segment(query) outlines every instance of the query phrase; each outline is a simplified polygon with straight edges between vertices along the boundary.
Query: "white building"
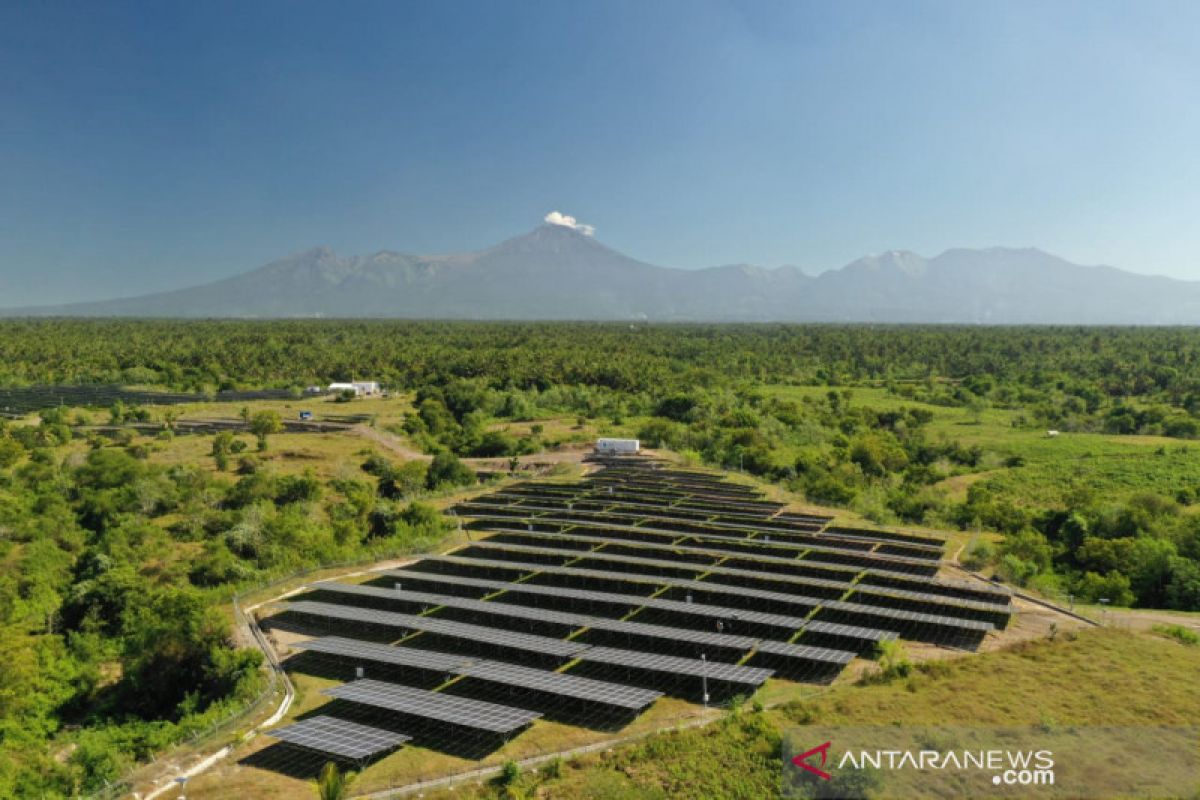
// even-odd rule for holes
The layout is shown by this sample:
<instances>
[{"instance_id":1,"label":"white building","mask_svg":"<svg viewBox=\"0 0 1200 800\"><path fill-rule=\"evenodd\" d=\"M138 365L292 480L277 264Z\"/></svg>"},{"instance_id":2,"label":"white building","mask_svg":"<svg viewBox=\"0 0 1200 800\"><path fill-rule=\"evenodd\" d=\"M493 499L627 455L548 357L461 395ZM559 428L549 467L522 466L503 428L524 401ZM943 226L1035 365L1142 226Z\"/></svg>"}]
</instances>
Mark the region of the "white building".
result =
<instances>
[{"instance_id":1,"label":"white building","mask_svg":"<svg viewBox=\"0 0 1200 800\"><path fill-rule=\"evenodd\" d=\"M640 441L636 439L601 438L597 440L595 448L596 452L610 454L632 454L640 452Z\"/></svg>"},{"instance_id":2,"label":"white building","mask_svg":"<svg viewBox=\"0 0 1200 800\"><path fill-rule=\"evenodd\" d=\"M340 393L348 391L352 391L356 396L372 396L379 395L381 391L379 383L372 381L358 381L354 382L339 382L331 383L328 388L329 393Z\"/></svg>"}]
</instances>

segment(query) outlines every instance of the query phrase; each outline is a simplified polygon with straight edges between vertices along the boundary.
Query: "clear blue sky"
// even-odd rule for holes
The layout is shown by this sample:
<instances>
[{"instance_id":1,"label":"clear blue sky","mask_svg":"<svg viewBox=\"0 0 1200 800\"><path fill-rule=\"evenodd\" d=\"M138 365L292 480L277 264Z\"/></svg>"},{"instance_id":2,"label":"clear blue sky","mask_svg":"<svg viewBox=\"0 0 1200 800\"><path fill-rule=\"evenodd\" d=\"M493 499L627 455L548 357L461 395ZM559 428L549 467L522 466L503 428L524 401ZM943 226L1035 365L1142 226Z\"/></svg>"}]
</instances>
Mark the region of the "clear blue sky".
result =
<instances>
[{"instance_id":1,"label":"clear blue sky","mask_svg":"<svg viewBox=\"0 0 1200 800\"><path fill-rule=\"evenodd\" d=\"M1200 279L1200 5L1184 2L732 2L481 0L477 2L74 2L3 0L0 4L0 306L138 293L220 278L319 243L349 254L388 249L433 253L478 248L527 230L556 208L596 227L598 239L637 258L669 266L697 267L736 262L828 269L867 253L904 248L929 256L953 246L1038 246L1072 260Z\"/></svg>"}]
</instances>

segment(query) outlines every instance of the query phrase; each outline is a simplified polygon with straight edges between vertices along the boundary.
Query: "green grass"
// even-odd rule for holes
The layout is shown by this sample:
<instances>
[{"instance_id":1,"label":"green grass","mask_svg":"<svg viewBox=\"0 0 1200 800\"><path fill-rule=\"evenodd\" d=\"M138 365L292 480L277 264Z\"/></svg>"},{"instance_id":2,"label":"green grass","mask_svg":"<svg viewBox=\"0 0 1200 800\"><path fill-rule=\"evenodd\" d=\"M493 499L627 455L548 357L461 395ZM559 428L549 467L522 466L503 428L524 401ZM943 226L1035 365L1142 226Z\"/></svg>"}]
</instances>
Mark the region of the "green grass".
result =
<instances>
[{"instance_id":1,"label":"green grass","mask_svg":"<svg viewBox=\"0 0 1200 800\"><path fill-rule=\"evenodd\" d=\"M658 735L607 754L587 755L562 764L557 778L525 773L506 796L549 798L701 798L776 797L781 766L778 751L781 732L804 724L922 724L989 726L1168 726L1193 724L1200 714L1200 694L1194 690L1194 676L1200 668L1200 648L1183 647L1162 637L1113 629L1092 629L1056 638L1025 643L1008 650L918 666L910 677L872 685L840 684L810 699L786 703L759 713L747 708L723 723L705 728ZM499 786L471 786L426 797L504 797Z\"/></svg>"},{"instance_id":2,"label":"green grass","mask_svg":"<svg viewBox=\"0 0 1200 800\"><path fill-rule=\"evenodd\" d=\"M1116 501L1145 492L1174 496L1179 490L1200 485L1200 460L1195 457L1200 446L1182 440L1152 436L1128 436L1065 432L1055 437L1046 436L1046 430L1012 426L1020 411L986 408L978 417L967 409L932 405L898 398L880 387L853 388L850 404L885 410L921 407L934 415L926 430L932 440L956 441L966 446L978 445L984 449L984 458L976 469L960 468L940 485L952 500L963 501L970 485L981 482L1001 498L1022 506L1038 508L1063 506L1074 493L1085 490ZM823 399L830 390L823 386L768 386L765 390L769 395L797 401L807 398ZM1021 466L1005 466L1010 457L1023 460Z\"/></svg>"},{"instance_id":3,"label":"green grass","mask_svg":"<svg viewBox=\"0 0 1200 800\"><path fill-rule=\"evenodd\" d=\"M1182 644L1193 647L1200 646L1200 635L1194 631L1181 625L1173 624L1174 625L1159 624L1152 627L1153 632L1166 636L1175 640Z\"/></svg>"}]
</instances>

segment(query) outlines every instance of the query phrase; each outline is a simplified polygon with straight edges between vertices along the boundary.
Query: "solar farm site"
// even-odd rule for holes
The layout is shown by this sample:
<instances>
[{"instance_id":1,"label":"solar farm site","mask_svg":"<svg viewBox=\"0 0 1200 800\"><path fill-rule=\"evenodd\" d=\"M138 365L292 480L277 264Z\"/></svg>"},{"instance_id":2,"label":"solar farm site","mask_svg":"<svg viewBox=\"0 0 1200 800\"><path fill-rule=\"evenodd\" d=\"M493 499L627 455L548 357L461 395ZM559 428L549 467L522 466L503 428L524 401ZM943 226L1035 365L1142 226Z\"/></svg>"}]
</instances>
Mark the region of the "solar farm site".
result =
<instances>
[{"instance_id":1,"label":"solar farm site","mask_svg":"<svg viewBox=\"0 0 1200 800\"><path fill-rule=\"evenodd\" d=\"M293 636L286 668L326 679L325 701L292 724L268 732L279 742L256 757L258 766L303 772L304 758L341 760L359 770L398 748L420 747L480 760L544 720L617 734L663 698L711 706L754 693L768 680L828 684L856 658L872 658L881 642L900 639L972 651L1014 616L1010 593L997 585L940 578L944 543L932 537L834 526L828 517L792 513L751 488L708 473L676 468L645 457L617 457L597 461L595 471L579 482L522 482L455 506L469 541L451 553L425 556L403 567L371 571L364 582L318 581L274 604L262 626Z\"/></svg>"}]
</instances>

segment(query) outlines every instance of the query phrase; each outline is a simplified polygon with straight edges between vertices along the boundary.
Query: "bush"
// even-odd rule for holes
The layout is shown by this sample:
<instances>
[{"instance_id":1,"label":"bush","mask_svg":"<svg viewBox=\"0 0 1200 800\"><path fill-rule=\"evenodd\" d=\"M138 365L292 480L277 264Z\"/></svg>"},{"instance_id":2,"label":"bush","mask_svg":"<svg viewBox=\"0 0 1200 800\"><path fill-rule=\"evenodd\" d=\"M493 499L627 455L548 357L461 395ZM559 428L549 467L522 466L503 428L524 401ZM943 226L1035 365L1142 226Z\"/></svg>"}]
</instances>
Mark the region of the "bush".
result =
<instances>
[{"instance_id":1,"label":"bush","mask_svg":"<svg viewBox=\"0 0 1200 800\"><path fill-rule=\"evenodd\" d=\"M1173 625L1158 624L1153 626L1152 630L1156 633L1172 638L1184 645L1191 646L1196 646L1200 645L1200 635L1195 631L1177 624Z\"/></svg>"},{"instance_id":2,"label":"bush","mask_svg":"<svg viewBox=\"0 0 1200 800\"><path fill-rule=\"evenodd\" d=\"M509 759L504 762L498 777L498 782L504 786L512 786L520 777L521 773L521 769L519 765L515 760Z\"/></svg>"},{"instance_id":3,"label":"bush","mask_svg":"<svg viewBox=\"0 0 1200 800\"><path fill-rule=\"evenodd\" d=\"M428 468L426 479L426 487L431 490L436 490L451 487L466 486L473 485L476 481L475 473L458 459L454 454L444 450L435 455Z\"/></svg>"},{"instance_id":4,"label":"bush","mask_svg":"<svg viewBox=\"0 0 1200 800\"><path fill-rule=\"evenodd\" d=\"M1135 598L1130 588L1130 582L1128 577L1116 571L1102 575L1092 572L1085 573L1076 586L1076 594L1084 602L1098 602L1103 599L1108 600L1112 606L1129 606L1133 603Z\"/></svg>"},{"instance_id":5,"label":"bush","mask_svg":"<svg viewBox=\"0 0 1200 800\"><path fill-rule=\"evenodd\" d=\"M911 672L913 667L902 644L897 640L878 642L878 660L882 679L888 681L897 678L907 678Z\"/></svg>"},{"instance_id":6,"label":"bush","mask_svg":"<svg viewBox=\"0 0 1200 800\"><path fill-rule=\"evenodd\" d=\"M995 556L995 550L988 541L973 538L965 550L961 559L963 566L973 570L978 570L990 564Z\"/></svg>"}]
</instances>

